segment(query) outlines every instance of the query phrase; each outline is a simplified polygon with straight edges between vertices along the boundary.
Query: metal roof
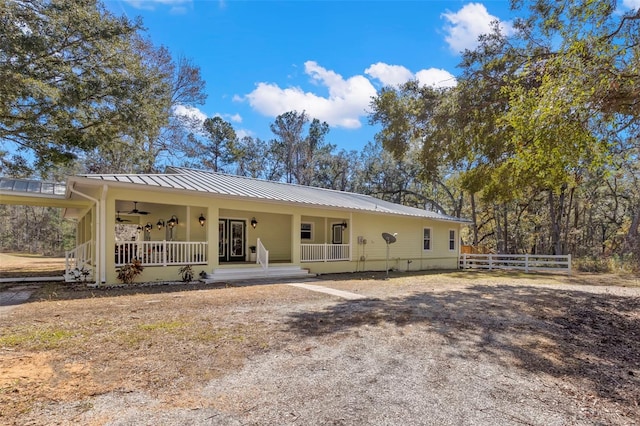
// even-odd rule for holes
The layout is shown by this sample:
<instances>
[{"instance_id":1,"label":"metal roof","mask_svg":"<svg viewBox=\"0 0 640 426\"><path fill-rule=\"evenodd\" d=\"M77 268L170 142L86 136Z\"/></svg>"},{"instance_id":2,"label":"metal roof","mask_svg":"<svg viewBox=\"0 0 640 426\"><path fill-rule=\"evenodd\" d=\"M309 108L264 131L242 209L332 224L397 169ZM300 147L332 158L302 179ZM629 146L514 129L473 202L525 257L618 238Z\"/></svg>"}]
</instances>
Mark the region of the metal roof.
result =
<instances>
[{"instance_id":1,"label":"metal roof","mask_svg":"<svg viewBox=\"0 0 640 426\"><path fill-rule=\"evenodd\" d=\"M461 222L467 222L467 220L416 208L393 203L375 198L371 196L348 192L264 180L240 176L184 168L170 167L165 174L97 174L79 175L80 177L103 182L114 182L200 192L240 198L297 204L311 206L381 213L395 215L419 217L437 220Z\"/></svg>"},{"instance_id":2,"label":"metal roof","mask_svg":"<svg viewBox=\"0 0 640 426\"><path fill-rule=\"evenodd\" d=\"M25 193L42 194L46 195L64 197L66 188L64 184L25 179L18 179L14 178L0 177L0 191L6 191L20 193Z\"/></svg>"}]
</instances>

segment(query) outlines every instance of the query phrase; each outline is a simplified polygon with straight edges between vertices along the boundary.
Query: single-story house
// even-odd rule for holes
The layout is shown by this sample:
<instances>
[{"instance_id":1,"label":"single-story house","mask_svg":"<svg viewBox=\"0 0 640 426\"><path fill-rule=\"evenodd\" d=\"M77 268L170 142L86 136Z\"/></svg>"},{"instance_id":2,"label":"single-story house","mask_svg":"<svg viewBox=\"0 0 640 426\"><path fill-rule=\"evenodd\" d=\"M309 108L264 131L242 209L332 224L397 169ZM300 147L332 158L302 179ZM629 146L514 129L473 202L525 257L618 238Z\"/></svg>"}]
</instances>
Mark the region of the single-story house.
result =
<instances>
[{"instance_id":1,"label":"single-story house","mask_svg":"<svg viewBox=\"0 0 640 426\"><path fill-rule=\"evenodd\" d=\"M145 268L135 281L147 282L180 280L180 267L191 265L195 274L211 280L281 275L285 276L362 271L452 269L458 268L461 226L468 221L430 211L396 204L360 194L296 185L191 169L168 167L165 174L86 174L69 177L64 187L29 188L29 182L16 186L16 180L4 179L0 184L2 203L51 205L65 207L65 217L77 219L77 246L67 253L66 280L86 280L97 285L118 283L117 269L137 259Z\"/></svg>"}]
</instances>

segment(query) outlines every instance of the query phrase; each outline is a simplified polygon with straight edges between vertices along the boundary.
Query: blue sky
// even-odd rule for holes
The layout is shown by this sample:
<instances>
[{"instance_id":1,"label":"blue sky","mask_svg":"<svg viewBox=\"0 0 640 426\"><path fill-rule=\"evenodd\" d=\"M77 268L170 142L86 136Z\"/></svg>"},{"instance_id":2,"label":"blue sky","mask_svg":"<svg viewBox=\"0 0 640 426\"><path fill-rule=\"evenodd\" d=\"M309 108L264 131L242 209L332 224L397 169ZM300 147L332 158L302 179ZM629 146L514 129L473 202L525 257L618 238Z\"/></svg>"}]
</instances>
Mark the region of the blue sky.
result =
<instances>
[{"instance_id":1,"label":"blue sky","mask_svg":"<svg viewBox=\"0 0 640 426\"><path fill-rule=\"evenodd\" d=\"M510 30L513 17L507 0L477 2L457 1L302 1L132 0L105 0L106 7L117 15L126 14L130 19L140 15L154 44L167 46L174 56L183 55L199 66L206 82L207 102L196 109L180 108L179 112L204 118L218 115L232 123L238 134L271 139L269 125L277 115L291 110L306 111L308 115L330 123L331 129L327 141L347 150L361 150L367 142L373 140L376 129L368 124L367 112L371 97L384 85L401 83L411 78L418 78L422 83L440 86L455 85L461 49L473 47L479 34L487 31L492 20L500 20L506 32Z\"/></svg>"}]
</instances>

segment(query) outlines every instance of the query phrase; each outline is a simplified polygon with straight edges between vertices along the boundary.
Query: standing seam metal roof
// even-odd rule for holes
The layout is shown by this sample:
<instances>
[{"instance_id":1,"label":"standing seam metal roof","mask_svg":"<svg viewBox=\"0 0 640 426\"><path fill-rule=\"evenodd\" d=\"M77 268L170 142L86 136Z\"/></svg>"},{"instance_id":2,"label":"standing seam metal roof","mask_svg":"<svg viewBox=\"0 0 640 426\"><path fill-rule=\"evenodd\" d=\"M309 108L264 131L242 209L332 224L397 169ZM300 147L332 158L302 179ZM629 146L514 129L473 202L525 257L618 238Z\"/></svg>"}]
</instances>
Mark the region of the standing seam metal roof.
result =
<instances>
[{"instance_id":1,"label":"standing seam metal roof","mask_svg":"<svg viewBox=\"0 0 640 426\"><path fill-rule=\"evenodd\" d=\"M167 169L167 174L89 174L80 176L89 179L194 191L243 198L284 202L334 208L382 213L458 222L467 222L467 220L416 208L393 203L362 194L256 179L247 177L183 168L172 167Z\"/></svg>"}]
</instances>

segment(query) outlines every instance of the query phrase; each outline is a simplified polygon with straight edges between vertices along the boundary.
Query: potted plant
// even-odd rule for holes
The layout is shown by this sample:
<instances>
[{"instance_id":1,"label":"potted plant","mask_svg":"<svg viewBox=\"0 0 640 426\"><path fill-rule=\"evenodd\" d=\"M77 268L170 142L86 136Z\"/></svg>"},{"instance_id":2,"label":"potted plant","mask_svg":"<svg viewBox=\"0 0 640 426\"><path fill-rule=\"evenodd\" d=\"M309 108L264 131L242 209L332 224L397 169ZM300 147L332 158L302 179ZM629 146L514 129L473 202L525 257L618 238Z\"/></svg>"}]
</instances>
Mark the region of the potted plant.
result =
<instances>
[{"instance_id":1,"label":"potted plant","mask_svg":"<svg viewBox=\"0 0 640 426\"><path fill-rule=\"evenodd\" d=\"M253 245L249 247L250 251L250 260L251 262L255 262L256 260L256 246L253 246Z\"/></svg>"}]
</instances>

